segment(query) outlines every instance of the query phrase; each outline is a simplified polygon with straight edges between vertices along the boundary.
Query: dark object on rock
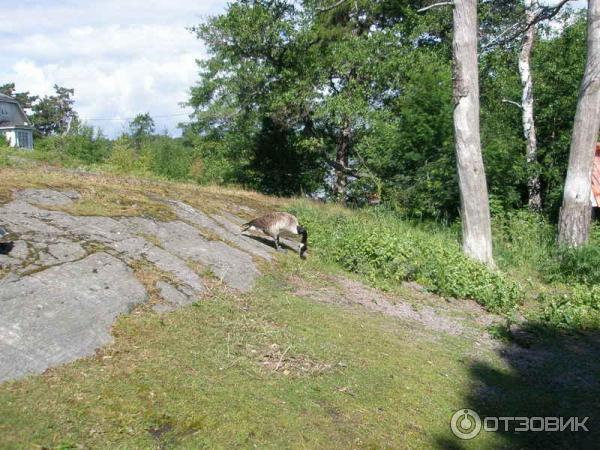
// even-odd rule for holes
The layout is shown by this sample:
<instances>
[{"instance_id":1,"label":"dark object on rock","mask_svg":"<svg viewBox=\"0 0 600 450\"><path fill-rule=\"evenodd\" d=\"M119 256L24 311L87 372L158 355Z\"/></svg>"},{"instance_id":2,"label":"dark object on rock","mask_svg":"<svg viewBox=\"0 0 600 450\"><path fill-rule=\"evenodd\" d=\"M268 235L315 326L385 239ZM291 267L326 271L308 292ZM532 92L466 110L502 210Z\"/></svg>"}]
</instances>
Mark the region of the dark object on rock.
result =
<instances>
[{"instance_id":1,"label":"dark object on rock","mask_svg":"<svg viewBox=\"0 0 600 450\"><path fill-rule=\"evenodd\" d=\"M0 254L7 255L11 252L14 246L14 244L11 240L10 242L0 242ZM8 233L4 228L0 227L0 240L2 240L6 235L7 237Z\"/></svg>"},{"instance_id":2,"label":"dark object on rock","mask_svg":"<svg viewBox=\"0 0 600 450\"><path fill-rule=\"evenodd\" d=\"M9 242L5 243L0 243L0 254L7 255L11 252L14 246L14 243L12 242Z\"/></svg>"}]
</instances>

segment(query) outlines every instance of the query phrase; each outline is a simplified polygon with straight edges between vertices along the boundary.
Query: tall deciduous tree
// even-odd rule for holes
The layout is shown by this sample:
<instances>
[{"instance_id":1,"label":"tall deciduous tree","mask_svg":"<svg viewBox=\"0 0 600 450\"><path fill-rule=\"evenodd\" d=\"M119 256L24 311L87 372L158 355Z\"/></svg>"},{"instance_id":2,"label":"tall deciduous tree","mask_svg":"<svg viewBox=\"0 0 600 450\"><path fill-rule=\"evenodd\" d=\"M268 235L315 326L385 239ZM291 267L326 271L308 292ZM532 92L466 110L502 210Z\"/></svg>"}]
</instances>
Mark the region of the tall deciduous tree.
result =
<instances>
[{"instance_id":1,"label":"tall deciduous tree","mask_svg":"<svg viewBox=\"0 0 600 450\"><path fill-rule=\"evenodd\" d=\"M73 107L75 101L72 97L74 93L74 89L65 88L54 84L55 95L51 96L45 96L32 106L33 115L32 118L36 132L42 136L47 136L55 134L68 134L72 121L77 118L77 114Z\"/></svg>"},{"instance_id":2,"label":"tall deciduous tree","mask_svg":"<svg viewBox=\"0 0 600 450\"><path fill-rule=\"evenodd\" d=\"M155 129L155 123L153 119L149 113L142 113L135 116L129 123L129 134L135 145L139 149L141 146L143 140L149 137L154 133Z\"/></svg>"},{"instance_id":3,"label":"tall deciduous tree","mask_svg":"<svg viewBox=\"0 0 600 450\"><path fill-rule=\"evenodd\" d=\"M537 141L534 117L534 107L533 80L531 66L531 60L535 37L535 26L530 26L524 33L521 49L519 56L518 65L522 88L522 95L521 100L523 132L526 143L526 160L531 172L528 178L528 205L530 209L537 212L541 211L542 205L540 179L538 174L530 169L537 161ZM535 13L532 0L524 0L525 16L527 23L532 23L535 19Z\"/></svg>"},{"instance_id":4,"label":"tall deciduous tree","mask_svg":"<svg viewBox=\"0 0 600 450\"><path fill-rule=\"evenodd\" d=\"M589 0L588 4L587 45L587 57L585 71L581 84L571 143L569 161L559 221L559 233L558 240L560 244L570 246L579 246L586 243L588 239L591 220L591 205L590 201L591 185L591 175L596 141L600 124L600 0Z\"/></svg>"},{"instance_id":5,"label":"tall deciduous tree","mask_svg":"<svg viewBox=\"0 0 600 450\"><path fill-rule=\"evenodd\" d=\"M491 226L487 185L480 142L478 61L477 54L477 0L454 0L453 21L454 32L453 41L454 81L454 120L455 142L460 193L463 242L464 252L469 256L485 264L493 265Z\"/></svg>"}]
</instances>

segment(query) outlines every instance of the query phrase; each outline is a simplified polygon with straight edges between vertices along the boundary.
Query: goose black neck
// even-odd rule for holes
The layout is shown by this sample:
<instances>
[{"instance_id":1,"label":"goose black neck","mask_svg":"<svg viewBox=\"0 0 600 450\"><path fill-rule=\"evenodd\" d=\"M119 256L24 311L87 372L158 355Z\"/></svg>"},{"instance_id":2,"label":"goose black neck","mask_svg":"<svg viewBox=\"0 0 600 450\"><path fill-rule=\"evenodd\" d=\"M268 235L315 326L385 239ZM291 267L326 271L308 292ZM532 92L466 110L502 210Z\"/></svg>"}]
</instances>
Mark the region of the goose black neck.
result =
<instances>
[{"instance_id":1,"label":"goose black neck","mask_svg":"<svg viewBox=\"0 0 600 450\"><path fill-rule=\"evenodd\" d=\"M297 229L298 234L302 235L300 250L300 255L303 259L304 257L304 253L306 252L307 248L307 236L308 238L307 230L301 226L298 226Z\"/></svg>"}]
</instances>

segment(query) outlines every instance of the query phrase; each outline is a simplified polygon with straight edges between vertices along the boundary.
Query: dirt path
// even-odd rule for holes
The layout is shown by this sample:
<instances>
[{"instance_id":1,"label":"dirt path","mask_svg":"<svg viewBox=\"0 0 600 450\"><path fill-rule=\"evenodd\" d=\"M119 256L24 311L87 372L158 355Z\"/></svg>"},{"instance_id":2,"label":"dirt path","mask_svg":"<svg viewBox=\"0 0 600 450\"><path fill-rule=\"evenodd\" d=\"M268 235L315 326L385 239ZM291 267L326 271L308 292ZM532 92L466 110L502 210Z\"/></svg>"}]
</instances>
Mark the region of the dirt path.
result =
<instances>
[{"instance_id":1,"label":"dirt path","mask_svg":"<svg viewBox=\"0 0 600 450\"><path fill-rule=\"evenodd\" d=\"M331 303L347 307L357 307L368 311L382 314L415 324L427 334L438 332L455 336L467 336L481 340L490 338L486 333L481 334L484 329L501 319L497 316L486 312L484 308L472 301L451 299L443 299L437 296L427 293L425 289L415 283L405 283L405 289L411 294L404 297L397 295L388 294L365 285L360 282L344 276L333 276L324 274L320 282L307 285L305 281L293 276L288 280L294 288L294 294L322 302Z\"/></svg>"}]
</instances>

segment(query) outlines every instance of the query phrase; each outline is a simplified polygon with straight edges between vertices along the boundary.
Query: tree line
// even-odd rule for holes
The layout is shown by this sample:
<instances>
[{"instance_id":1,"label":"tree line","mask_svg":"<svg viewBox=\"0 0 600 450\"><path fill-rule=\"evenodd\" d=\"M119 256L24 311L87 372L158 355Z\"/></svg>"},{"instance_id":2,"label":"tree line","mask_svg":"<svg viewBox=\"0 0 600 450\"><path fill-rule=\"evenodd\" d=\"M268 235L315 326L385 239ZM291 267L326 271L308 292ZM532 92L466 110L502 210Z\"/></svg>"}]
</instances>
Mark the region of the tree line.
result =
<instances>
[{"instance_id":1,"label":"tree line","mask_svg":"<svg viewBox=\"0 0 600 450\"><path fill-rule=\"evenodd\" d=\"M194 121L186 130L212 144L227 142L221 149L238 179L273 193L315 192L346 201L363 201L373 194L409 213L423 217L447 218L462 217L464 252L483 262L493 265L489 210L527 207L555 218L559 223L559 242L574 246L586 243L591 215L590 173L600 117L598 109L598 0L590 0L587 14L563 8L567 0L546 6L532 0L518 2L461 0L439 2L423 1L324 1L244 0L231 3L225 12L192 29L206 45L211 57L199 63L202 71L188 103L195 108Z\"/></svg>"},{"instance_id":2,"label":"tree line","mask_svg":"<svg viewBox=\"0 0 600 450\"><path fill-rule=\"evenodd\" d=\"M493 266L489 215L526 207L559 223L559 242L575 246L585 243L590 223L589 178L598 126L598 0L590 0L587 12L569 9L567 0L545 6L533 0L515 2L483 0L426 1L368 0L243 0L230 3L225 12L210 18L191 30L205 43L210 57L200 62L200 74L187 103L195 110L189 123L181 125L183 136L176 139L155 136L152 118L147 114L137 116L124 136L109 144L80 146L90 161L106 160L125 167L135 163L173 178L190 178L200 182L237 183L272 194L289 195L303 193L356 205L381 202L409 217L462 222L464 252ZM15 91L14 84L0 86L0 91L16 97L31 113L39 136L82 134L98 143L105 139L79 123L73 107L72 90L55 86L55 95L40 98Z\"/></svg>"}]
</instances>

